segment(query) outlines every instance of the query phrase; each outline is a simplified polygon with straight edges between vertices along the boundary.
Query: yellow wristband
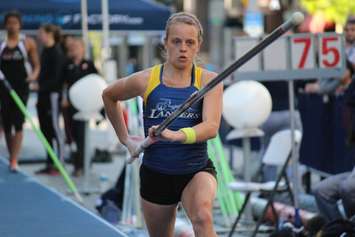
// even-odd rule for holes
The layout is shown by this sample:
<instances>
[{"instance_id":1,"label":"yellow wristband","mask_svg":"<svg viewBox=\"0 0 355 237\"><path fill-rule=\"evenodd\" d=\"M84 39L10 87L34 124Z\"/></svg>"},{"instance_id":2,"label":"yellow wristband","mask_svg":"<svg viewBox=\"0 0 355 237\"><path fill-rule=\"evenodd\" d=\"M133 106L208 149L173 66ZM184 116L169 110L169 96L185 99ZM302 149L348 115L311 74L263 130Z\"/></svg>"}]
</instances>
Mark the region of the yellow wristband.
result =
<instances>
[{"instance_id":1,"label":"yellow wristband","mask_svg":"<svg viewBox=\"0 0 355 237\"><path fill-rule=\"evenodd\" d=\"M178 131L180 131L184 133L186 137L185 141L182 143L187 144L192 144L196 142L196 133L194 129L190 127L185 127L187 128L183 128Z\"/></svg>"}]
</instances>

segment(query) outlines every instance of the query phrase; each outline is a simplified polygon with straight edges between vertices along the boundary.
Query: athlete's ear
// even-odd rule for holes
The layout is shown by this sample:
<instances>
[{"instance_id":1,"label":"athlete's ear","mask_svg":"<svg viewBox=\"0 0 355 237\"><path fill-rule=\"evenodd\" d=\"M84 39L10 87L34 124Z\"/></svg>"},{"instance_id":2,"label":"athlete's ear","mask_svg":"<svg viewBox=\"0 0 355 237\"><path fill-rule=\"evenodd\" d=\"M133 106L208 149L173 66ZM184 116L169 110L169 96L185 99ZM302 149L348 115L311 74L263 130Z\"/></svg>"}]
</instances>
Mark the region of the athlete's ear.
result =
<instances>
[{"instance_id":1,"label":"athlete's ear","mask_svg":"<svg viewBox=\"0 0 355 237\"><path fill-rule=\"evenodd\" d=\"M197 50L196 54L197 53L199 53L202 45L202 41L198 41Z\"/></svg>"},{"instance_id":2,"label":"athlete's ear","mask_svg":"<svg viewBox=\"0 0 355 237\"><path fill-rule=\"evenodd\" d=\"M167 50L167 46L168 40L167 42L167 37L165 36L163 40L163 44L165 52Z\"/></svg>"}]
</instances>

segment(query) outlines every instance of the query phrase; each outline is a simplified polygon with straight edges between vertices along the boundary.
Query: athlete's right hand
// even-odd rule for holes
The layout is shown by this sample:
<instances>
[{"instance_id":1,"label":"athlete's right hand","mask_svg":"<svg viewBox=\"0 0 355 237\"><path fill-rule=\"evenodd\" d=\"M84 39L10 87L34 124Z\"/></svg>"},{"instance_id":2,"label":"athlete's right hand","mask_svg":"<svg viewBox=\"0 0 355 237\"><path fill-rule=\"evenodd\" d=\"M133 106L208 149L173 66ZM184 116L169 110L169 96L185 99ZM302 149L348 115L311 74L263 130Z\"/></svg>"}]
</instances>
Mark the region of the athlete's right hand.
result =
<instances>
[{"instance_id":1,"label":"athlete's right hand","mask_svg":"<svg viewBox=\"0 0 355 237\"><path fill-rule=\"evenodd\" d=\"M143 137L135 136L128 136L128 137L124 144L128 150L130 154L131 158L131 159L138 158L139 156L139 152L137 152L141 143L144 139Z\"/></svg>"},{"instance_id":2,"label":"athlete's right hand","mask_svg":"<svg viewBox=\"0 0 355 237\"><path fill-rule=\"evenodd\" d=\"M132 163L136 158L139 158L139 156L144 150L144 149L153 144L158 140L150 137L149 136L144 139L141 137L133 136L129 136L129 137L125 142L125 144L130 153L130 158L128 161L128 163Z\"/></svg>"}]
</instances>

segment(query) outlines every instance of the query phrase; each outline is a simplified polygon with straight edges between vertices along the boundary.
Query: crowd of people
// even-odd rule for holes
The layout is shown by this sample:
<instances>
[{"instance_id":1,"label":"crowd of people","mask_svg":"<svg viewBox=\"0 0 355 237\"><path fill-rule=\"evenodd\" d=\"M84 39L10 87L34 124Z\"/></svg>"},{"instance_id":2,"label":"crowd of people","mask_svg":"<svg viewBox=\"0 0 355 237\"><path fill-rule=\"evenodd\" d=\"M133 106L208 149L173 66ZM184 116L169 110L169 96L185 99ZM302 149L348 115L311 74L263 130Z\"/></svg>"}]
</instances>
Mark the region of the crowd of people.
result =
<instances>
[{"instance_id":1,"label":"crowd of people","mask_svg":"<svg viewBox=\"0 0 355 237\"><path fill-rule=\"evenodd\" d=\"M71 148L71 155L74 165L73 175L78 176L82 175L84 150L84 122L74 119L74 115L77 111L72 104L68 95L68 91L73 84L85 75L98 72L92 61L85 59L85 47L82 39L72 36L63 36L59 27L52 24L45 24L39 28L37 38L42 49L39 56L36 41L32 38L21 33L22 18L18 12L8 12L4 18L4 27L6 31L6 37L2 42L0 52L0 69L6 79L26 105L30 90L37 92L37 103L36 107L40 128L50 145L55 148L57 155L61 161L64 161L64 142ZM23 131L24 117L11 97L6 87L1 84L0 91L1 119L9 155L9 169L15 172L18 168L18 158L23 138ZM47 154L46 166L36 172L37 174L58 175L59 173L48 153ZM65 137L61 132L59 126L59 117L63 114L65 125Z\"/></svg>"},{"instance_id":2,"label":"crowd of people","mask_svg":"<svg viewBox=\"0 0 355 237\"><path fill-rule=\"evenodd\" d=\"M353 171L339 174L330 177L322 181L315 186L314 192L319 209L323 216L326 217L327 221L333 221L343 217L338 207L338 201L341 200L344 207L345 213L349 218L355 215L355 168ZM348 110L350 110L350 120L348 129L349 133L348 143L354 146L354 131L355 115L354 110L355 76L354 72L355 68L355 18L353 19L349 19L346 24L344 30L345 34L346 46L347 68L344 77L338 80L338 86L333 89L337 94L342 90L345 94L345 102Z\"/></svg>"}]
</instances>

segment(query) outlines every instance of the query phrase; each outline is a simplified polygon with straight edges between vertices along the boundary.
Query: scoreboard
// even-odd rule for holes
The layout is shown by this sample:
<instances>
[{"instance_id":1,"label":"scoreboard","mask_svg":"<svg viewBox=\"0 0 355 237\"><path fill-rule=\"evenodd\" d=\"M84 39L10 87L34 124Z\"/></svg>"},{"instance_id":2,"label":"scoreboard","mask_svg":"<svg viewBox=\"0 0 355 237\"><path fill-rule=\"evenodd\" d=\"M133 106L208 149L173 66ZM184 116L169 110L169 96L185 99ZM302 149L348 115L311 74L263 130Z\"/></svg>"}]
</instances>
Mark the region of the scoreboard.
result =
<instances>
[{"instance_id":1,"label":"scoreboard","mask_svg":"<svg viewBox=\"0 0 355 237\"><path fill-rule=\"evenodd\" d=\"M321 34L292 34L284 36L274 42L262 52L249 61L234 73L234 79L239 80L248 80L269 81L276 80L319 79L324 78L341 77L345 70L345 46L343 36L335 33L323 33ZM239 58L251 48L259 42L260 38L244 37L237 37L234 39L235 59Z\"/></svg>"}]
</instances>

